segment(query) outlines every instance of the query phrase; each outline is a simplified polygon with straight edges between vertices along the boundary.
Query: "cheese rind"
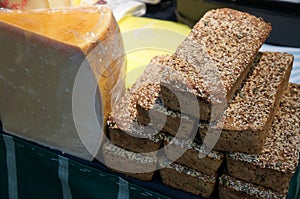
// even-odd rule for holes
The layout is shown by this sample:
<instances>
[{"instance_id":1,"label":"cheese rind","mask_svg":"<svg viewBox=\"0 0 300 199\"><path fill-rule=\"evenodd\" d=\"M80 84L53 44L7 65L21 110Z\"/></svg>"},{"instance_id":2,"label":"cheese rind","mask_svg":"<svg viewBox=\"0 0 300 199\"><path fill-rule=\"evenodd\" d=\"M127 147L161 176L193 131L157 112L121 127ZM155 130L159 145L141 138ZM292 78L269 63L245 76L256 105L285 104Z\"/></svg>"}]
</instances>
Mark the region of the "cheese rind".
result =
<instances>
[{"instance_id":1,"label":"cheese rind","mask_svg":"<svg viewBox=\"0 0 300 199\"><path fill-rule=\"evenodd\" d=\"M97 3L97 0L58 0L60 1L54 0L0 0L0 7L8 8L9 9L28 10L46 8L62 8L74 6L78 6L91 5Z\"/></svg>"}]
</instances>

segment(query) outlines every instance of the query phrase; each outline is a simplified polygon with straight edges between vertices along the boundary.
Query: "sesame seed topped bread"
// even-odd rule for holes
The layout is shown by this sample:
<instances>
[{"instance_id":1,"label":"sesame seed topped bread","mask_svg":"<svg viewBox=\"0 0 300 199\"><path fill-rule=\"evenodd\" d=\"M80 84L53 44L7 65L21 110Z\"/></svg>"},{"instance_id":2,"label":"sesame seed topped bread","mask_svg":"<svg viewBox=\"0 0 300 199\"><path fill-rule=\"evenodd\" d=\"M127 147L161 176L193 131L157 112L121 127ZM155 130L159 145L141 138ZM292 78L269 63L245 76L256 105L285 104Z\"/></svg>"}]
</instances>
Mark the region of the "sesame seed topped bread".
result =
<instances>
[{"instance_id":1,"label":"sesame seed topped bread","mask_svg":"<svg viewBox=\"0 0 300 199\"><path fill-rule=\"evenodd\" d=\"M300 86L295 84L290 84L282 99L278 110L261 153L259 154L229 153L227 156L227 166L230 175L240 179L267 187L285 193L288 191L290 181L296 170L298 165L299 155L300 133Z\"/></svg>"},{"instance_id":2,"label":"sesame seed topped bread","mask_svg":"<svg viewBox=\"0 0 300 199\"><path fill-rule=\"evenodd\" d=\"M299 99L300 97L300 84L293 83L289 83L288 90L284 93L283 98L281 101L285 101L283 102L286 103L295 104L292 106L297 106L299 105L296 105L300 103Z\"/></svg>"},{"instance_id":3,"label":"sesame seed topped bread","mask_svg":"<svg viewBox=\"0 0 300 199\"><path fill-rule=\"evenodd\" d=\"M164 184L172 187L178 189L191 193L202 196L202 197L209 198L211 195L215 187L217 180L216 176L215 175L209 176L192 169L190 169L187 167L179 164L173 163L171 163L167 160L166 160L159 164L162 168L160 172L161 177Z\"/></svg>"},{"instance_id":4,"label":"sesame seed topped bread","mask_svg":"<svg viewBox=\"0 0 300 199\"><path fill-rule=\"evenodd\" d=\"M234 130L261 130L265 129L270 113L274 112L274 104L279 101L288 84L288 81L292 67L293 59L293 55L286 53L263 52L258 62L240 90L235 98L230 104L228 108L225 112L225 120L223 129ZM255 107L250 109L249 107Z\"/></svg>"},{"instance_id":5,"label":"sesame seed topped bread","mask_svg":"<svg viewBox=\"0 0 300 199\"><path fill-rule=\"evenodd\" d=\"M211 196L219 182L219 198L283 198L287 195L290 181L298 165L300 146L300 85L289 83L294 57L290 54L275 52L257 52L269 35L272 28L267 22L250 14L225 8L208 11L195 26L173 55L154 57L141 75L122 99L114 106L108 121L109 135L111 142L103 145L103 157L109 168L117 171L116 166L128 165L134 172L119 171L124 174L144 180L151 180L155 170L159 170L162 181L165 185L207 198ZM142 174L134 169L143 170ZM224 165L228 166L224 174Z\"/></svg>"},{"instance_id":6,"label":"sesame seed topped bread","mask_svg":"<svg viewBox=\"0 0 300 199\"><path fill-rule=\"evenodd\" d=\"M147 67L146 71L148 70L152 70L152 73L146 73L148 79L145 84L143 80L143 84L139 84L139 86L136 90L135 95L137 99L136 106L137 113L136 118L138 122L145 125L149 125L156 129L158 129L171 135L176 136L180 138L189 138L194 130L196 134L196 126L198 123L198 119L189 116L181 113L177 111L174 111L165 106L164 105L160 95L160 82L156 81L162 77L172 58L171 56L165 56L158 59L153 59L151 63ZM154 72L152 69L156 67L157 68ZM163 119L167 120L163 123Z\"/></svg>"},{"instance_id":7,"label":"sesame seed topped bread","mask_svg":"<svg viewBox=\"0 0 300 199\"><path fill-rule=\"evenodd\" d=\"M219 178L219 195L220 199L242 199L240 198L247 199L282 199L286 198L286 194L280 193L267 188L250 183L234 178L225 174Z\"/></svg>"},{"instance_id":8,"label":"sesame seed topped bread","mask_svg":"<svg viewBox=\"0 0 300 199\"><path fill-rule=\"evenodd\" d=\"M271 30L271 26L260 18L241 12L229 9L219 9L207 12L194 27L192 31L181 45L177 49L173 59L173 64L169 64L172 70L167 74L163 75L161 82L161 92L165 105L174 110L181 111L179 104L174 93L182 93L187 99L196 96L198 100L201 112L194 115L191 115L207 121L216 119L225 107L223 103L231 99L237 89L246 76L259 49L268 36ZM174 71L178 72L182 78L173 78ZM187 114L193 114L193 111L185 113Z\"/></svg>"},{"instance_id":9,"label":"sesame seed topped bread","mask_svg":"<svg viewBox=\"0 0 300 199\"><path fill-rule=\"evenodd\" d=\"M131 121L136 119L137 112L136 109L136 103L138 99L139 96L137 95L139 91L138 90L143 86L151 85L155 85L159 84L160 80L160 76L159 74L161 70L160 63L164 61L164 60L168 58L168 56L157 56L153 58L145 69L143 73L135 82L132 86L127 93L126 97L122 98L122 100L121 101L117 103L112 111L111 116L116 119L122 121L126 123L126 128ZM157 90L157 86L151 86L151 90ZM119 114L120 109L122 109L123 114ZM126 100L127 104L125 106L124 103ZM157 74L158 75L153 75L153 74ZM153 78L148 78L151 77Z\"/></svg>"},{"instance_id":10,"label":"sesame seed topped bread","mask_svg":"<svg viewBox=\"0 0 300 199\"><path fill-rule=\"evenodd\" d=\"M186 149L182 156L179 157L175 162L182 165L187 166L187 167L208 175L215 175L218 171L224 159L224 155L220 152L216 151L210 151L207 155L203 157L199 157L200 154L206 153L201 147L201 141L196 139L192 142L186 140L175 138L171 136L165 136L165 142L164 140L165 145L164 149L166 157L171 160L175 157L178 157L177 152Z\"/></svg>"},{"instance_id":11,"label":"sesame seed topped bread","mask_svg":"<svg viewBox=\"0 0 300 199\"><path fill-rule=\"evenodd\" d=\"M169 134L170 135L185 139L191 137L191 133L196 127L198 120L187 115L185 115L177 111L172 110L165 106L164 105L160 96L157 97L148 92L141 89L139 93L143 93L137 103L137 109L138 113L137 118L138 122L145 125L152 124L153 128L157 129L161 128L158 121L161 118L166 118L166 121L161 130ZM157 100L150 100L146 107L143 102L145 98L154 98ZM159 115L158 117L150 117L150 112L155 113L156 116ZM154 119L158 123L155 125L156 122L153 122ZM150 107L150 101L153 104ZM177 133L180 129L181 133Z\"/></svg>"},{"instance_id":12,"label":"sesame seed topped bread","mask_svg":"<svg viewBox=\"0 0 300 199\"><path fill-rule=\"evenodd\" d=\"M158 87L159 77L158 75L153 78L148 78L155 74L159 73L160 69L158 63L166 57L163 56L160 56L153 58L149 65L145 70L143 74L136 81L130 89L120 101L114 106L112 111L107 122L110 139L115 145L119 146L134 152L149 152L156 151L162 145L163 139L163 133L160 133L160 131L150 127L151 126L146 127L137 122L136 118L137 114L136 104L142 93L138 90L142 87L147 87L149 92L156 91Z\"/></svg>"},{"instance_id":13,"label":"sesame seed topped bread","mask_svg":"<svg viewBox=\"0 0 300 199\"><path fill-rule=\"evenodd\" d=\"M164 134L157 131L153 129L148 128L144 128L143 126L136 123L134 123L131 127L129 131L124 131L114 126L112 125L114 124L109 124L109 133L110 141L116 145L124 148L130 151L138 153L144 153L153 152L159 149L162 145Z\"/></svg>"},{"instance_id":14,"label":"sesame seed topped bread","mask_svg":"<svg viewBox=\"0 0 300 199\"><path fill-rule=\"evenodd\" d=\"M149 181L153 179L154 174L158 164L158 159L156 156L152 156L144 154L136 153L126 150L111 143L104 143L102 150L103 159L106 166L112 170L126 175L131 177L145 181Z\"/></svg>"},{"instance_id":15,"label":"sesame seed topped bread","mask_svg":"<svg viewBox=\"0 0 300 199\"><path fill-rule=\"evenodd\" d=\"M264 143L279 103L282 96L287 86L292 67L293 59L292 55L285 53L262 52L254 64L253 69L246 78L234 99L230 102L221 119L213 128L218 129L223 129L219 139L215 147L216 150L254 154L261 152ZM205 131L199 133L204 137Z\"/></svg>"}]
</instances>

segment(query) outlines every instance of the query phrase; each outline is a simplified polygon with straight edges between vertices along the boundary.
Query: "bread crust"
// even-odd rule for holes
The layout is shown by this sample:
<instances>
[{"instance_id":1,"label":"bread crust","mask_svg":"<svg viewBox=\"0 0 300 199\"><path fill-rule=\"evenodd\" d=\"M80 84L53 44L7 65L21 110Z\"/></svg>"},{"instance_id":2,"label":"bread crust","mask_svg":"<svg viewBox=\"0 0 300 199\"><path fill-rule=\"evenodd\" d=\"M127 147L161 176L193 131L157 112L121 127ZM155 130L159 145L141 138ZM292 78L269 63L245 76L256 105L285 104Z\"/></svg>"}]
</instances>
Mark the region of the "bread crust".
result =
<instances>
[{"instance_id":1,"label":"bread crust","mask_svg":"<svg viewBox=\"0 0 300 199\"><path fill-rule=\"evenodd\" d=\"M252 70L245 80L234 98L229 104L222 117L212 129L218 131L222 130L220 137L214 148L217 150L232 152L240 152L252 154L256 154L261 152L276 112L278 108L280 100L287 87L293 63L293 56L287 53L282 53L264 52L254 65ZM199 132L203 140L204 136L205 137L207 129L205 128L199 128Z\"/></svg>"},{"instance_id":2,"label":"bread crust","mask_svg":"<svg viewBox=\"0 0 300 199\"><path fill-rule=\"evenodd\" d=\"M165 74L161 81L161 95L166 106L177 111L181 111L179 102L174 100L178 94L183 95L188 103L196 95L200 108L199 113L194 114L192 108L185 113L204 120L209 121L216 119L226 106L224 104L231 99L242 81L244 80L259 49L268 36L272 27L261 19L245 13L229 9L219 9L207 12L194 27L191 33L177 49L175 53L174 58L170 64L171 69L169 74ZM174 71L179 72L182 77L178 79L174 78ZM177 86L181 84L186 84L186 86Z\"/></svg>"},{"instance_id":3,"label":"bread crust","mask_svg":"<svg viewBox=\"0 0 300 199\"><path fill-rule=\"evenodd\" d=\"M232 176L246 181L264 186L280 192L287 193L288 191L290 182L292 177L296 171L298 164L299 156L299 152L300 136L299 132L300 110L300 85L290 84L281 100L280 105L272 125L270 129L261 153L252 155L241 153L229 153L227 156L227 166L229 174Z\"/></svg>"},{"instance_id":4,"label":"bread crust","mask_svg":"<svg viewBox=\"0 0 300 199\"><path fill-rule=\"evenodd\" d=\"M219 195L220 199L238 199L242 198L249 199L264 199L268 198L277 199L281 199L286 198L286 194L274 191L270 189L240 180L237 179L233 177L223 174L219 179Z\"/></svg>"},{"instance_id":5,"label":"bread crust","mask_svg":"<svg viewBox=\"0 0 300 199\"><path fill-rule=\"evenodd\" d=\"M216 177L214 176L209 176L188 168L179 164L173 163L166 166L162 166L165 167L160 170L160 174L162 178L162 182L166 185L178 189L197 195L201 195L202 197L209 198L211 195L215 187L216 183Z\"/></svg>"}]
</instances>

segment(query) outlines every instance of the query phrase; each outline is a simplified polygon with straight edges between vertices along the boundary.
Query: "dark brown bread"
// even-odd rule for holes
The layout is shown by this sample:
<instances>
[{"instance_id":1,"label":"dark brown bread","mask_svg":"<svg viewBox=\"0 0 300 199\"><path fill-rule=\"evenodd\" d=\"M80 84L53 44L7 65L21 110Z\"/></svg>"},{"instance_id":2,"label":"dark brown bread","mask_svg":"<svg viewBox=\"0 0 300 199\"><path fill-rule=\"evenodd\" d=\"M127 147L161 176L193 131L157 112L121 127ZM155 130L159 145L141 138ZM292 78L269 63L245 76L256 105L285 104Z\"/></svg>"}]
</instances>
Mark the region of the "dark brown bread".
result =
<instances>
[{"instance_id":1,"label":"dark brown bread","mask_svg":"<svg viewBox=\"0 0 300 199\"><path fill-rule=\"evenodd\" d=\"M286 198L286 194L280 193L264 187L253 184L240 180L239 180L227 175L222 175L219 179L219 195L220 199L282 199Z\"/></svg>"},{"instance_id":2,"label":"dark brown bread","mask_svg":"<svg viewBox=\"0 0 300 199\"><path fill-rule=\"evenodd\" d=\"M120 147L116 146L111 143L105 143L102 149L102 153L105 165L112 170L126 175L131 177L145 181L151 181L156 170L157 170L157 165L158 159L155 154L152 156L128 151ZM119 170L120 167L123 170Z\"/></svg>"},{"instance_id":3,"label":"dark brown bread","mask_svg":"<svg viewBox=\"0 0 300 199\"><path fill-rule=\"evenodd\" d=\"M135 129L134 127L129 130L130 133L127 133L122 130L119 129L112 126L109 126L109 134L111 142L118 146L125 148L133 152L142 153L146 153L155 151L159 149L162 145L164 134L157 131L153 129L147 129L143 127L143 126L136 123L137 127ZM144 138L138 137L142 135L146 137ZM152 137L151 134L155 134Z\"/></svg>"},{"instance_id":4,"label":"dark brown bread","mask_svg":"<svg viewBox=\"0 0 300 199\"><path fill-rule=\"evenodd\" d=\"M216 183L216 177L214 176L209 176L188 168L179 164L167 162L163 162L161 165L162 169L160 170L160 174L162 178L162 180L164 184L172 187L178 189L197 195L201 195L202 197L209 198L211 195L215 187Z\"/></svg>"},{"instance_id":5,"label":"dark brown bread","mask_svg":"<svg viewBox=\"0 0 300 199\"><path fill-rule=\"evenodd\" d=\"M180 138L187 138L194 137L196 133L196 129L198 124L198 119L182 114L179 112L173 111L164 106L160 96L160 89L159 80L164 72L165 66L171 58L170 56L164 56L166 57L155 58L147 67L145 71L142 76L147 78L147 80L139 81L140 82L134 92L130 93L136 98L136 106L135 113L137 110L136 119L139 123L144 125L148 125L154 128ZM153 68L157 68L154 71ZM151 73L146 71L150 71L151 69ZM165 123L163 122L165 118Z\"/></svg>"},{"instance_id":6,"label":"dark brown bread","mask_svg":"<svg viewBox=\"0 0 300 199\"><path fill-rule=\"evenodd\" d=\"M171 135L176 136L180 138L188 138L192 136L191 133L194 129L196 135L196 128L199 120L172 110L163 105L160 95L160 81L154 81L160 79L163 75L172 57L167 55L164 59L156 60L154 64L159 66L157 70L147 74L148 79L149 83L150 81L153 83L142 84L136 93L137 99L136 108L138 113L137 116L137 121L145 125L149 125L156 129L160 129L161 131L169 133ZM147 67L153 68L153 64L149 64ZM165 124L161 123L165 117Z\"/></svg>"},{"instance_id":7,"label":"dark brown bread","mask_svg":"<svg viewBox=\"0 0 300 199\"><path fill-rule=\"evenodd\" d=\"M176 111L183 111L180 107L178 100L175 100L177 95L185 96L186 102L192 101L195 96L199 104L200 112L196 113L193 110L194 106L184 112L198 118L200 114L200 119L208 121L216 119L225 107L225 103L232 98L235 92L247 74L255 57L257 52L268 36L272 27L261 19L245 13L225 8L227 9L221 9L213 10L206 13L195 26L190 34L178 48L173 58L168 65L171 71L165 73L162 77L161 84L161 94L165 105ZM173 73L177 72L177 78Z\"/></svg>"},{"instance_id":8,"label":"dark brown bread","mask_svg":"<svg viewBox=\"0 0 300 199\"><path fill-rule=\"evenodd\" d=\"M214 148L217 150L233 152L240 152L252 154L260 153L273 120L281 98L288 84L293 62L293 56L286 53L280 53L264 52L254 65L252 70L235 97L230 103L223 116L216 125L211 128L222 131L220 137ZM201 137L203 139L206 133L206 128L199 128Z\"/></svg>"},{"instance_id":9,"label":"dark brown bread","mask_svg":"<svg viewBox=\"0 0 300 199\"><path fill-rule=\"evenodd\" d=\"M144 95L138 90L142 87L147 87L149 92L158 89L159 77L158 75L154 76L152 75L160 72L160 68L158 63L165 59L165 56L160 56L153 58L149 65L127 93L125 95L113 108L112 112L109 117L108 122L108 128L110 139L115 145L122 147L134 152L141 152L139 153L155 151L161 147L163 140L163 134L159 132L161 131L153 129L150 125L146 127L137 122L137 113L136 104L141 95Z\"/></svg>"},{"instance_id":10,"label":"dark brown bread","mask_svg":"<svg viewBox=\"0 0 300 199\"><path fill-rule=\"evenodd\" d=\"M203 157L198 156L205 153L207 153L201 149L201 142L199 141L189 142L191 141L176 138L169 136L165 136L165 142L164 140L165 145L164 149L166 157L171 160L179 156L178 155L177 153L184 149L186 149L186 150L175 162L179 164L183 165L207 175L216 175L223 161L224 157L225 156L221 153L216 151L212 151Z\"/></svg>"},{"instance_id":11,"label":"dark brown bread","mask_svg":"<svg viewBox=\"0 0 300 199\"><path fill-rule=\"evenodd\" d=\"M138 110L137 120L142 124L147 125L152 124L153 128L157 129L161 128L159 124L159 118L166 118L166 121L161 131L166 132L171 135L179 138L186 139L192 137L192 131L195 131L198 123L198 120L187 115L182 114L178 111L174 111L165 106L164 105L160 96L156 97L150 94L144 87L139 92L144 94L139 98L137 105L137 112ZM145 98L156 98L156 100L147 100L153 102L153 104L148 103L146 107L144 102ZM155 117L150 118L150 111ZM179 130L181 133L177 134Z\"/></svg>"},{"instance_id":12,"label":"dark brown bread","mask_svg":"<svg viewBox=\"0 0 300 199\"><path fill-rule=\"evenodd\" d=\"M229 153L227 156L227 167L230 175L243 180L264 186L280 192L287 193L291 179L297 169L299 157L300 131L299 129L300 125L300 85L290 84L282 99L278 110L261 153L252 155L240 153Z\"/></svg>"}]
</instances>

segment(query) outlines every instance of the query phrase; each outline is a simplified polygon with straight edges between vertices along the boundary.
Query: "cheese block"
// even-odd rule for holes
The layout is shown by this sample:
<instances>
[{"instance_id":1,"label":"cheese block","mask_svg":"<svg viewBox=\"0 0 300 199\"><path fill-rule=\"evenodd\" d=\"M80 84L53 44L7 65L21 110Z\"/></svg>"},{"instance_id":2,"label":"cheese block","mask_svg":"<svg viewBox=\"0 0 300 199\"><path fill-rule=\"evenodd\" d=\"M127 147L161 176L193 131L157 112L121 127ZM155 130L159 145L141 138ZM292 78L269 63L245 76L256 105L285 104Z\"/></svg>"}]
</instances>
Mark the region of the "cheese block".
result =
<instances>
[{"instance_id":1,"label":"cheese block","mask_svg":"<svg viewBox=\"0 0 300 199\"><path fill-rule=\"evenodd\" d=\"M91 6L89 7L48 10L18 11L0 10L0 17L0 117L4 131L28 140L86 159L91 160L97 153L99 148L104 125L108 114L111 110L111 102L115 101L116 96L122 96L124 89L122 78L126 68L123 57L123 45L118 26L110 10L105 7Z\"/></svg>"},{"instance_id":2,"label":"cheese block","mask_svg":"<svg viewBox=\"0 0 300 199\"><path fill-rule=\"evenodd\" d=\"M29 10L43 8L59 8L75 6L88 5L96 4L97 0L50 0L0 0L0 7L8 8L10 9Z\"/></svg>"}]
</instances>

